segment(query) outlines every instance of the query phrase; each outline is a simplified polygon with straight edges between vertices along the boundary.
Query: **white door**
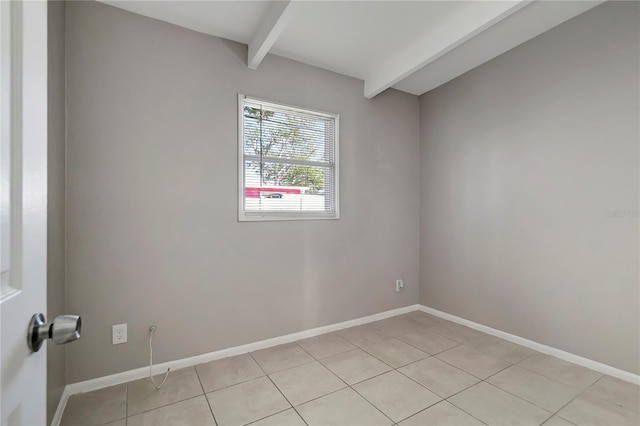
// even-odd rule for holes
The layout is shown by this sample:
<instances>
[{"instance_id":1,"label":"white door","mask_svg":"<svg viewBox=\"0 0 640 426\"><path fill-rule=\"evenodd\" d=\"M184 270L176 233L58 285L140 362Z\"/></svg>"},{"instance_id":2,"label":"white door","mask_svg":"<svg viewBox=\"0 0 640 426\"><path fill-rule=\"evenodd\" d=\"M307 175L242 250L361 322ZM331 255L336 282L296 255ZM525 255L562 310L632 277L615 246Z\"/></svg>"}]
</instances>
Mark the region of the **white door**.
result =
<instances>
[{"instance_id":1,"label":"white door","mask_svg":"<svg viewBox=\"0 0 640 426\"><path fill-rule=\"evenodd\" d=\"M46 343L39 352L32 353L27 345L27 326L34 313L46 313L47 133L47 5L45 1L25 2L0 0L0 35L1 57L0 80L1 188L1 238L0 359L0 420L2 425L44 425L46 421Z\"/></svg>"}]
</instances>

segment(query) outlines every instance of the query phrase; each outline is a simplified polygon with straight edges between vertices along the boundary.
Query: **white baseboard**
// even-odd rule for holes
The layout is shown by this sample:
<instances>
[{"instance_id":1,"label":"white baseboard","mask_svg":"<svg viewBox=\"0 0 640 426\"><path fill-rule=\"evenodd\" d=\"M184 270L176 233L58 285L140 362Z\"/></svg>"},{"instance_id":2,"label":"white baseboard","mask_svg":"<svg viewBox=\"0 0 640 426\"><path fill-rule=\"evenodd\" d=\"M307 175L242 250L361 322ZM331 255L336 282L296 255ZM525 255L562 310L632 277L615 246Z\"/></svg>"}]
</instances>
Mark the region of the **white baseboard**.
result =
<instances>
[{"instance_id":1,"label":"white baseboard","mask_svg":"<svg viewBox=\"0 0 640 426\"><path fill-rule=\"evenodd\" d=\"M231 356L238 355L283 344L347 328L372 322L421 309L417 304L383 312L376 314L330 325L306 330L300 332L221 350L213 352L154 365L154 373L164 372L168 368L173 370L192 366ZM67 385L65 389L66 396L87 392L147 377L149 373L149 367L147 366L111 375ZM57 426L57 422L52 425Z\"/></svg>"},{"instance_id":2,"label":"white baseboard","mask_svg":"<svg viewBox=\"0 0 640 426\"><path fill-rule=\"evenodd\" d=\"M65 387L61 396L55 413L50 426L59 426L61 419L69 397L68 386Z\"/></svg>"},{"instance_id":3,"label":"white baseboard","mask_svg":"<svg viewBox=\"0 0 640 426\"><path fill-rule=\"evenodd\" d=\"M620 379L640 386L640 375L629 372L583 357L555 348L508 333L462 318L422 305L420 305L420 310L424 312L468 327L503 339L564 360Z\"/></svg>"}]
</instances>

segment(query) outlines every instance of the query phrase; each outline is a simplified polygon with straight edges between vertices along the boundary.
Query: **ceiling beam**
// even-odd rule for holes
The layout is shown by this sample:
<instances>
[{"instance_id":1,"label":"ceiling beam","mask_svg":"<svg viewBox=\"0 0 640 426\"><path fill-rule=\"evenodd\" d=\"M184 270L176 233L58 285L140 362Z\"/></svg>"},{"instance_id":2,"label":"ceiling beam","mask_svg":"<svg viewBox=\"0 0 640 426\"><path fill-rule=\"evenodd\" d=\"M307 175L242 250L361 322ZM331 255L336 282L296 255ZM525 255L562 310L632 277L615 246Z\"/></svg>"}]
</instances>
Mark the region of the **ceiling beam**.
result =
<instances>
[{"instance_id":1,"label":"ceiling beam","mask_svg":"<svg viewBox=\"0 0 640 426\"><path fill-rule=\"evenodd\" d=\"M454 49L498 22L506 18L529 4L533 0L510 0L512 1L473 2L455 15L437 29L428 32L387 60L375 67L365 80L364 94L366 98L370 99L412 74L416 71Z\"/></svg>"},{"instance_id":2,"label":"ceiling beam","mask_svg":"<svg viewBox=\"0 0 640 426\"><path fill-rule=\"evenodd\" d=\"M256 69L274 44L292 17L293 11L293 2L288 0L286 1L276 1L271 4L264 19L252 39L248 46L248 59L247 63L249 68Z\"/></svg>"}]
</instances>

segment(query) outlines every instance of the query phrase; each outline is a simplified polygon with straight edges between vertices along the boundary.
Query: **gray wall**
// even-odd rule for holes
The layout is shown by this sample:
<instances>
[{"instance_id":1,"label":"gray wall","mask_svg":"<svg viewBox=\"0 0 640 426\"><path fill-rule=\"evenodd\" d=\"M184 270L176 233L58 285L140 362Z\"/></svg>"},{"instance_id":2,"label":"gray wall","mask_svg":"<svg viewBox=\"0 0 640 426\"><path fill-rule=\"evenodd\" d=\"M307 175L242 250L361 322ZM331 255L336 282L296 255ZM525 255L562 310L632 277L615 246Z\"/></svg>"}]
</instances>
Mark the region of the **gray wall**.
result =
<instances>
[{"instance_id":1,"label":"gray wall","mask_svg":"<svg viewBox=\"0 0 640 426\"><path fill-rule=\"evenodd\" d=\"M246 67L246 46L200 34L94 2L70 2L67 6L67 167L67 310L83 315L83 339L67 347L69 383L148 365L148 325L158 324L153 359L158 362L191 356L418 303L419 264L419 98L391 90L371 100L364 99L362 81L269 55L256 72ZM341 114L340 142L341 220L246 223L237 222L237 96L238 92L270 100ZM129 343L116 346L111 345L111 324L129 323ZM405 279L405 292L395 293L395 278Z\"/></svg>"},{"instance_id":2,"label":"gray wall","mask_svg":"<svg viewBox=\"0 0 640 426\"><path fill-rule=\"evenodd\" d=\"M48 203L47 246L47 318L51 319L65 312L65 283L64 259L65 245L64 241L65 227L65 29L65 2L51 1L48 4ZM47 417L50 424L65 385L65 347L55 345L50 342L47 346Z\"/></svg>"},{"instance_id":3,"label":"gray wall","mask_svg":"<svg viewBox=\"0 0 640 426\"><path fill-rule=\"evenodd\" d=\"M639 2L606 3L540 36L421 97L421 303L434 308L635 373L640 373L639 328L638 216L639 192ZM633 217L607 217L605 209L627 210Z\"/></svg>"}]
</instances>

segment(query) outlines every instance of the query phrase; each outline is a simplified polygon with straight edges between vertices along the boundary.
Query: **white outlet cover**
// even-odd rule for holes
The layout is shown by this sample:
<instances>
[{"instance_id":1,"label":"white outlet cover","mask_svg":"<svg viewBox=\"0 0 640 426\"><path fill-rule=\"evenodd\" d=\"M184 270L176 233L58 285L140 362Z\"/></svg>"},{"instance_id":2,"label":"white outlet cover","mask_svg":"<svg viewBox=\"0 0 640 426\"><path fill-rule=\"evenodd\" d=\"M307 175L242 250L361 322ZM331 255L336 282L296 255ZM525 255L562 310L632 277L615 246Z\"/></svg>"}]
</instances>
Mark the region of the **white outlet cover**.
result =
<instances>
[{"instance_id":1,"label":"white outlet cover","mask_svg":"<svg viewBox=\"0 0 640 426\"><path fill-rule=\"evenodd\" d=\"M403 280L399 279L397 280L396 281L396 291L399 292L403 290L404 288L404 284Z\"/></svg>"},{"instance_id":2,"label":"white outlet cover","mask_svg":"<svg viewBox=\"0 0 640 426\"><path fill-rule=\"evenodd\" d=\"M115 345L125 343L127 342L127 324L121 324L117 325L112 325L112 344Z\"/></svg>"}]
</instances>

